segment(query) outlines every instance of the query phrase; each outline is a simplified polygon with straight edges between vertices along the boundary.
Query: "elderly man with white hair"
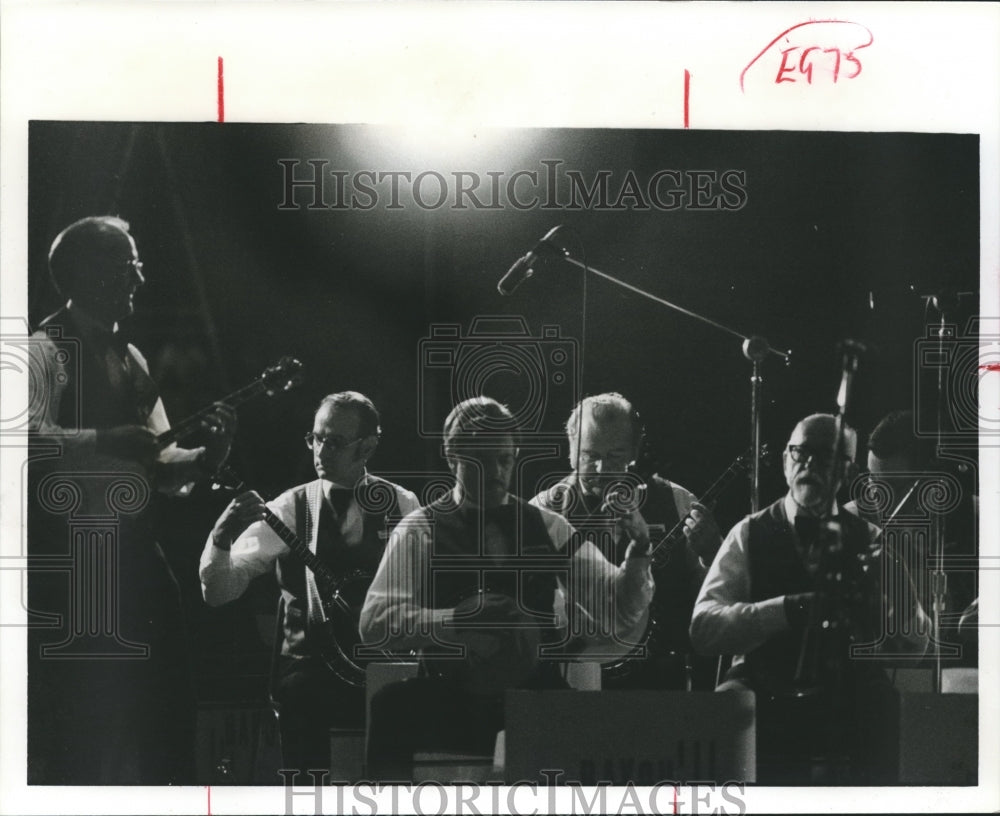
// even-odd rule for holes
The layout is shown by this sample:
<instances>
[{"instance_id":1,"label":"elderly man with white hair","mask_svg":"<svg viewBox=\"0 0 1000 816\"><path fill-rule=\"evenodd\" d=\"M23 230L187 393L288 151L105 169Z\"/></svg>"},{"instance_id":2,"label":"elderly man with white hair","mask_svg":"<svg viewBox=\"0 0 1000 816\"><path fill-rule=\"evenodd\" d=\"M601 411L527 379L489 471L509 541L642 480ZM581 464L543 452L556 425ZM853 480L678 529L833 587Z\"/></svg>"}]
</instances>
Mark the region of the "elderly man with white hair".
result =
<instances>
[{"instance_id":1,"label":"elderly man with white hair","mask_svg":"<svg viewBox=\"0 0 1000 816\"><path fill-rule=\"evenodd\" d=\"M904 610L892 608L892 589L881 581L883 553L878 545L878 528L838 507L836 494L853 467L857 436L848 427L839 435L836 418L816 413L796 424L782 456L788 494L737 524L727 536L706 577L695 606L690 632L695 649L707 654L737 655L720 690L749 689L756 693L758 782L769 784L890 784L896 769L897 700L878 659L883 653L905 649L920 655L928 643L919 604Z\"/></svg>"}]
</instances>

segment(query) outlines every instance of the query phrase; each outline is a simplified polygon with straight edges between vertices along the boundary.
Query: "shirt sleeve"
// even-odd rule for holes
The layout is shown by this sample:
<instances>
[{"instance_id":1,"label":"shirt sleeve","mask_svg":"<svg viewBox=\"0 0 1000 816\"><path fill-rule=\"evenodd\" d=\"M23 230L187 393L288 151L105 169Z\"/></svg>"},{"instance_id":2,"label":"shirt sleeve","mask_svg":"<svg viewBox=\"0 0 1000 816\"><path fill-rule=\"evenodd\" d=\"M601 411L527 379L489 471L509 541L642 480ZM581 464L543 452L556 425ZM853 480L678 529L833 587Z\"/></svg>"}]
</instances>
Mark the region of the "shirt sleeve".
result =
<instances>
[{"instance_id":1,"label":"shirt sleeve","mask_svg":"<svg viewBox=\"0 0 1000 816\"><path fill-rule=\"evenodd\" d=\"M192 491L198 479L203 476L197 465L198 456L204 451L204 447L192 448L183 448L173 443L160 452L155 471L155 483L157 491L171 495L186 496ZM162 400L158 396L146 424L148 428L158 435L170 430L170 423ZM129 344L128 349L132 357L148 376L149 365L141 353L134 345Z\"/></svg>"},{"instance_id":2,"label":"shirt sleeve","mask_svg":"<svg viewBox=\"0 0 1000 816\"><path fill-rule=\"evenodd\" d=\"M784 595L754 603L750 601L750 577L747 551L749 536L749 524L744 518L727 536L708 571L695 604L690 630L693 645L698 652L704 654L746 654L764 643L772 636L787 629L789 625L784 610Z\"/></svg>"},{"instance_id":3,"label":"shirt sleeve","mask_svg":"<svg viewBox=\"0 0 1000 816\"><path fill-rule=\"evenodd\" d=\"M29 427L40 442L58 444L62 450L62 464L70 469L89 469L134 471L142 467L137 463L97 453L96 443L98 430L91 428L67 428L60 425L58 419L68 379L64 363L60 361L57 346L47 335L36 333L28 347L31 374L29 381ZM201 476L196 464L199 455L205 448L184 449L172 444L160 453L155 472L155 486L158 491L173 495L187 495L193 489L196 479ZM145 425L159 435L171 428L162 400L158 397ZM135 362L149 375L148 363L136 347L130 344L127 349Z\"/></svg>"},{"instance_id":4,"label":"shirt sleeve","mask_svg":"<svg viewBox=\"0 0 1000 816\"><path fill-rule=\"evenodd\" d=\"M528 501L529 504L542 510L548 510L554 512L559 512L553 505L551 493L554 488L549 490L540 492Z\"/></svg>"},{"instance_id":5,"label":"shirt sleeve","mask_svg":"<svg viewBox=\"0 0 1000 816\"><path fill-rule=\"evenodd\" d=\"M568 627L569 643L581 643L584 647L579 656L612 657L629 652L642 640L648 621L648 610L655 588L648 557L627 558L620 567L612 564L591 541L580 541L574 528L560 515L540 508L553 545L562 552L567 547L576 547L571 558L568 579L560 581L556 615Z\"/></svg>"},{"instance_id":6,"label":"shirt sleeve","mask_svg":"<svg viewBox=\"0 0 1000 816\"><path fill-rule=\"evenodd\" d=\"M453 608L433 609L431 601L431 577L432 532L421 513L403 519L393 532L384 556L367 595L360 619L360 633L365 643L395 652L404 652L429 646L454 646L448 625L453 615ZM556 617L568 623L572 633L594 643L618 642L621 647L615 654L631 649L644 631L653 588L648 559L631 559L621 567L612 566L592 543L585 542L575 552L571 560L568 580L560 580L558 603L565 611ZM555 547L562 551L576 534L573 528L558 514L542 511L546 528Z\"/></svg>"},{"instance_id":7,"label":"shirt sleeve","mask_svg":"<svg viewBox=\"0 0 1000 816\"><path fill-rule=\"evenodd\" d=\"M690 511L692 504L696 501L696 497L692 493L682 486L670 482L670 484L673 494L674 502L679 518L683 520Z\"/></svg>"},{"instance_id":8,"label":"shirt sleeve","mask_svg":"<svg viewBox=\"0 0 1000 816\"><path fill-rule=\"evenodd\" d=\"M233 601L242 595L254 578L269 572L277 559L289 551L288 547L266 522L260 521L253 524L236 539L229 550L216 547L210 534L200 560L199 572L204 600L211 606L218 606ZM289 491L266 505L288 526L294 530L296 523L293 493Z\"/></svg>"},{"instance_id":9,"label":"shirt sleeve","mask_svg":"<svg viewBox=\"0 0 1000 816\"><path fill-rule=\"evenodd\" d=\"M420 503L415 493L399 486L396 486L398 508L400 516L404 518L420 508Z\"/></svg>"},{"instance_id":10,"label":"shirt sleeve","mask_svg":"<svg viewBox=\"0 0 1000 816\"><path fill-rule=\"evenodd\" d=\"M360 616L359 631L364 644L403 654L432 645L452 645L443 629L452 616L453 609L432 609L431 580L432 532L422 513L411 513L398 524L391 534L385 552L368 591Z\"/></svg>"}]
</instances>

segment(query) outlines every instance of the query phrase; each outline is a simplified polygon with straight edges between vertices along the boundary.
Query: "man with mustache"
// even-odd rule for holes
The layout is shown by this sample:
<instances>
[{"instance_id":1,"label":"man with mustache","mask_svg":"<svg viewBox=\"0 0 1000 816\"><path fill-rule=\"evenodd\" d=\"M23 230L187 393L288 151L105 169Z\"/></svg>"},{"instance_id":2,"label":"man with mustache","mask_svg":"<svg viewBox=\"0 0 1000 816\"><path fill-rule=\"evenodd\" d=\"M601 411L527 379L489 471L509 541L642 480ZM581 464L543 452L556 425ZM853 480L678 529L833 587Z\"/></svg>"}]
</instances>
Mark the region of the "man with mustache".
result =
<instances>
[{"instance_id":1,"label":"man with mustache","mask_svg":"<svg viewBox=\"0 0 1000 816\"><path fill-rule=\"evenodd\" d=\"M890 646L879 636L885 616L903 613L919 617L920 609L895 610L884 603L880 564L870 547L879 529L838 507L835 495L851 469L857 436L848 428L839 441L835 416L814 413L797 424L783 453L787 495L740 522L727 536L708 573L696 603L690 631L695 648L704 653L737 655L721 689L752 689L757 695L758 782L768 784L889 784L894 779L897 735L895 694L877 660L852 659L851 645L881 647ZM919 654L927 647L916 626L902 628L901 645Z\"/></svg>"},{"instance_id":2,"label":"man with mustache","mask_svg":"<svg viewBox=\"0 0 1000 816\"><path fill-rule=\"evenodd\" d=\"M424 676L386 686L373 698L368 771L374 779L398 781L410 779L415 750L443 750L492 755L496 733L503 728L504 690L518 688L565 688L562 645L569 640L603 649L634 640L644 629L653 586L643 529L630 526L631 540L621 567L614 567L591 542L581 541L563 517L517 499L510 491L518 454L514 416L496 400L480 396L458 403L444 422L444 450L456 483L445 496L405 518L394 531L362 611L360 629L364 642L395 653L419 652Z\"/></svg>"},{"instance_id":3,"label":"man with mustache","mask_svg":"<svg viewBox=\"0 0 1000 816\"><path fill-rule=\"evenodd\" d=\"M284 600L283 640L273 695L280 706L279 722L284 768L301 770L330 768L329 727L362 728L366 711L364 689L342 681L321 658L324 613L315 576L264 519L265 503L252 489L236 497L220 516L205 545L200 568L203 595L208 605L217 606L240 598L254 578L274 571ZM373 574L380 561L391 524L419 506L415 494L369 472L366 465L378 446L381 432L379 413L369 398L357 392L347 391L324 396L315 414L312 430L304 437L310 450L318 479L290 489L266 505L339 577L355 571Z\"/></svg>"}]
</instances>

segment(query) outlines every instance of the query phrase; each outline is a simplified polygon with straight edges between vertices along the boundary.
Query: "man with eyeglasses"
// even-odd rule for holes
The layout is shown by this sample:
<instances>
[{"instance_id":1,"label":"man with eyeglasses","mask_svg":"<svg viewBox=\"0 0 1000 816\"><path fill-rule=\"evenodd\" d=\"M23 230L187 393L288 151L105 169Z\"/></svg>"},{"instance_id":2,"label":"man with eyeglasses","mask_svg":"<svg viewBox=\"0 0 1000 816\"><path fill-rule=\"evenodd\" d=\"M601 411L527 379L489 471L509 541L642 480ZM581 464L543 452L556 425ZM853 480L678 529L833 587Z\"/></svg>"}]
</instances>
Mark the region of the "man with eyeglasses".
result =
<instances>
[{"instance_id":1,"label":"man with eyeglasses","mask_svg":"<svg viewBox=\"0 0 1000 816\"><path fill-rule=\"evenodd\" d=\"M419 750L461 752L492 756L496 734L503 728L505 689L563 688L561 644L571 637L582 651L587 644L607 649L621 642L632 642L644 630L653 584L641 529L629 527L632 539L621 567L614 567L592 543L579 540L570 524L557 514L530 505L510 494L517 458L515 418L496 400L477 396L456 405L444 423L444 452L455 482L448 494L404 519L395 529L364 606L360 626L365 643L395 653L419 652L424 676L386 686L373 699L368 751L370 776L383 781L410 780L413 754Z\"/></svg>"},{"instance_id":2,"label":"man with eyeglasses","mask_svg":"<svg viewBox=\"0 0 1000 816\"><path fill-rule=\"evenodd\" d=\"M884 637L881 615L920 615L920 609L899 610L883 605L882 567L877 551L871 548L878 528L839 508L836 495L853 466L857 435L847 427L838 451L837 420L829 414L813 414L797 424L782 454L788 493L768 507L744 519L729 533L709 570L695 606L690 632L695 648L706 654L737 654L721 690L752 689L757 695L757 782L768 784L890 784L896 772L896 697L877 659L852 659L852 642L871 658L883 650L907 649L918 655L927 647L916 626L900 626L895 637Z\"/></svg>"},{"instance_id":3,"label":"man with eyeglasses","mask_svg":"<svg viewBox=\"0 0 1000 816\"><path fill-rule=\"evenodd\" d=\"M29 411L32 458L29 468L28 539L31 555L48 557L65 566L67 552L72 555L72 571L29 570L29 602L33 612L61 614L61 625L29 628L28 780L33 784L173 784L193 782L195 706L179 587L157 540L155 493L182 497L227 459L235 427L235 414L221 403L205 414L202 447L161 446L157 437L171 427L143 354L124 338L120 325L134 314L134 295L144 281L136 244L127 221L109 215L82 218L62 230L51 245L48 261L51 280L66 304L41 323L30 344ZM82 534L75 525L89 521L90 529Z\"/></svg>"},{"instance_id":4,"label":"man with eyeglasses","mask_svg":"<svg viewBox=\"0 0 1000 816\"><path fill-rule=\"evenodd\" d=\"M695 657L688 633L694 603L708 567L723 540L711 512L686 489L656 474L641 484L628 470L639 455L643 433L642 423L631 402L619 393L610 392L584 398L573 410L566 424L572 474L530 500L535 505L559 513L582 531L594 532L608 560L621 564L630 538L623 527L627 523L658 542L683 519L684 545L657 554L656 593L651 608L656 633L645 643L646 655L607 664L602 674L603 689L626 688L709 690L715 687L718 660ZM619 502L614 493L618 487L628 491L632 500Z\"/></svg>"},{"instance_id":5,"label":"man with eyeglasses","mask_svg":"<svg viewBox=\"0 0 1000 816\"><path fill-rule=\"evenodd\" d=\"M320 656L326 645L322 601L315 576L264 519L265 503L256 491L244 491L228 505L210 534L201 559L200 573L204 599L215 607L240 597L254 578L275 571L284 601L283 639L273 696L278 703L283 760L285 768L302 770L330 768L329 727L362 728L365 712L364 688L339 679ZM305 437L318 479L290 489L265 505L337 575L375 575L390 530L395 521L420 506L415 494L367 471L367 462L376 451L381 431L378 411L369 398L349 390L324 397L315 413L313 428Z\"/></svg>"}]
</instances>

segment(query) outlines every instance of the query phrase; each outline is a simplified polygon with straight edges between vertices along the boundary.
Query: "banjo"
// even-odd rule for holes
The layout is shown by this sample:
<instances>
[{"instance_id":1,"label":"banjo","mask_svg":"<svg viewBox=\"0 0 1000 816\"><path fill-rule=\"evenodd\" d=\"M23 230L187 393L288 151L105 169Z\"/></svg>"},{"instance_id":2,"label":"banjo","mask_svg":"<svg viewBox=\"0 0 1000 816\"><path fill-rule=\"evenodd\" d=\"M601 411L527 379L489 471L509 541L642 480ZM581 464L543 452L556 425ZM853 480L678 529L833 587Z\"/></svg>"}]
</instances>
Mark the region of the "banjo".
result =
<instances>
[{"instance_id":1,"label":"banjo","mask_svg":"<svg viewBox=\"0 0 1000 816\"><path fill-rule=\"evenodd\" d=\"M631 651L614 661L602 665L602 674L607 678L625 678L640 668L642 661L652 656L668 654L674 651L665 643L664 624L651 613L648 625L640 643L636 644ZM710 505L718 499L738 475L747 473L752 466L754 449L750 448L735 459L697 501L702 504ZM651 566L654 575L666 565L677 546L683 546L685 521L682 517L669 532L652 545L650 550ZM767 455L767 445L762 446L762 455Z\"/></svg>"},{"instance_id":2,"label":"banjo","mask_svg":"<svg viewBox=\"0 0 1000 816\"><path fill-rule=\"evenodd\" d=\"M266 368L257 378L218 401L232 408L236 407L262 394L272 396L279 392L286 391L302 383L303 377L303 365L297 360L290 357L283 357L275 364ZM206 418L216 408L214 403L189 416L163 433L158 434L156 440L158 449L162 450L177 441L189 436L202 428Z\"/></svg>"},{"instance_id":3,"label":"banjo","mask_svg":"<svg viewBox=\"0 0 1000 816\"><path fill-rule=\"evenodd\" d=\"M305 542L270 509L264 506L265 522L313 574L319 591L324 617L324 621L310 624L320 658L336 676L351 686L365 687L367 665L372 662L398 662L399 657L365 648L362 657L362 643L359 632L359 619L368 589L374 576L365 570L353 570L339 575L314 553ZM240 492L250 489L228 465L223 465L213 477L217 485L233 492Z\"/></svg>"}]
</instances>

